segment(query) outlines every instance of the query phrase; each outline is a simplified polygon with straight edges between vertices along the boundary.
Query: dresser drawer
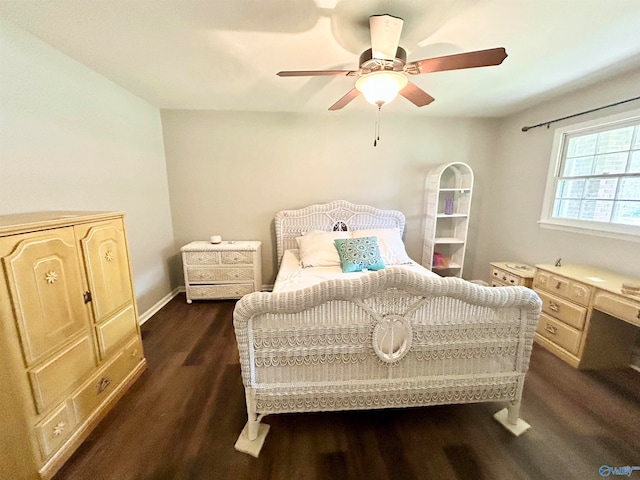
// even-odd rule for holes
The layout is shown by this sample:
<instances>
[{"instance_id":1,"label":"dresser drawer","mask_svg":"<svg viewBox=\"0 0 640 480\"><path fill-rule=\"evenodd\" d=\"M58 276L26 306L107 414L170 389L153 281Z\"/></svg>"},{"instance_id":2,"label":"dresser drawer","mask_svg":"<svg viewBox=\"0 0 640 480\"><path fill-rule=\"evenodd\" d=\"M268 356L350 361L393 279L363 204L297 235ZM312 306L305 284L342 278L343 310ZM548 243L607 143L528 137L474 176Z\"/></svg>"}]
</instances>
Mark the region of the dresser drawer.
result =
<instances>
[{"instance_id":1,"label":"dresser drawer","mask_svg":"<svg viewBox=\"0 0 640 480\"><path fill-rule=\"evenodd\" d=\"M184 260L187 265L216 265L220 263L220 252L204 251L195 251L193 252L183 252L183 256Z\"/></svg>"},{"instance_id":2,"label":"dresser drawer","mask_svg":"<svg viewBox=\"0 0 640 480\"><path fill-rule=\"evenodd\" d=\"M254 276L254 272L253 268L230 268L218 267L214 268L198 267L187 267L187 279L189 283L208 282L227 282L248 281L252 281Z\"/></svg>"},{"instance_id":3,"label":"dresser drawer","mask_svg":"<svg viewBox=\"0 0 640 480\"><path fill-rule=\"evenodd\" d=\"M542 311L547 314L577 329L581 330L584 326L587 310L586 308L552 295L542 291L536 291L541 299L542 301Z\"/></svg>"},{"instance_id":4,"label":"dresser drawer","mask_svg":"<svg viewBox=\"0 0 640 480\"><path fill-rule=\"evenodd\" d=\"M81 421L88 417L96 408L116 390L123 381L134 369L140 363L142 352L138 339L136 339L127 345L124 349L117 353L111 361L102 368L72 396L72 404L78 421Z\"/></svg>"},{"instance_id":5,"label":"dresser drawer","mask_svg":"<svg viewBox=\"0 0 640 480\"><path fill-rule=\"evenodd\" d=\"M550 340L555 344L571 353L572 354L577 356L580 344L581 336L581 332L571 327L566 325L543 313L542 312L536 331L540 335Z\"/></svg>"},{"instance_id":6,"label":"dresser drawer","mask_svg":"<svg viewBox=\"0 0 640 480\"><path fill-rule=\"evenodd\" d=\"M188 287L187 286L189 295L192 299L224 299L239 298L246 294L254 292L253 282L248 284L232 284L210 285L192 285Z\"/></svg>"},{"instance_id":7,"label":"dresser drawer","mask_svg":"<svg viewBox=\"0 0 640 480\"><path fill-rule=\"evenodd\" d=\"M49 361L33 369L29 374L37 412L41 413L51 406L89 374L96 366L92 342L88 336L79 339L64 349Z\"/></svg>"},{"instance_id":8,"label":"dresser drawer","mask_svg":"<svg viewBox=\"0 0 640 480\"><path fill-rule=\"evenodd\" d=\"M618 318L622 319L627 322L640 327L640 303L624 297L605 292L598 292L595 297L594 302L594 308Z\"/></svg>"},{"instance_id":9,"label":"dresser drawer","mask_svg":"<svg viewBox=\"0 0 640 480\"><path fill-rule=\"evenodd\" d=\"M590 286L579 282L574 281L558 275L553 275L547 272L541 271L537 271L534 280L534 288L545 290L558 297L570 300L583 306L588 306L592 294L594 289Z\"/></svg>"},{"instance_id":10,"label":"dresser drawer","mask_svg":"<svg viewBox=\"0 0 640 480\"><path fill-rule=\"evenodd\" d=\"M68 403L65 402L40 423L35 426L35 430L38 440L43 460L45 460L61 446L73 431L76 425L75 416Z\"/></svg>"}]
</instances>

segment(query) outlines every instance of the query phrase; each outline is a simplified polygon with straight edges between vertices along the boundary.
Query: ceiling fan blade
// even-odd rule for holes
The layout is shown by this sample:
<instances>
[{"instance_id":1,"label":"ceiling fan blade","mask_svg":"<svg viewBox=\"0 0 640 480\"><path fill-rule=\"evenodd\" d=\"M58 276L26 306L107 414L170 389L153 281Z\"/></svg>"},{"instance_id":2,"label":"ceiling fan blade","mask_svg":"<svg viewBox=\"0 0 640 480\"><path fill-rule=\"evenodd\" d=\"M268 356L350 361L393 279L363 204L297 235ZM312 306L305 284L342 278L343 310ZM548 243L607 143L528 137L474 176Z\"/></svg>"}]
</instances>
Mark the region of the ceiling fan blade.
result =
<instances>
[{"instance_id":1,"label":"ceiling fan blade","mask_svg":"<svg viewBox=\"0 0 640 480\"><path fill-rule=\"evenodd\" d=\"M355 88L351 90L335 103L328 109L333 111L341 109L358 96L361 93Z\"/></svg>"},{"instance_id":2,"label":"ceiling fan blade","mask_svg":"<svg viewBox=\"0 0 640 480\"><path fill-rule=\"evenodd\" d=\"M357 71L345 70L320 70L316 71L281 71L277 73L278 76L283 77L312 76L351 76L357 74Z\"/></svg>"},{"instance_id":3,"label":"ceiling fan blade","mask_svg":"<svg viewBox=\"0 0 640 480\"><path fill-rule=\"evenodd\" d=\"M392 60L396 58L396 54L404 21L400 18L389 15L374 15L369 18L372 52L373 59L383 59Z\"/></svg>"},{"instance_id":4,"label":"ceiling fan blade","mask_svg":"<svg viewBox=\"0 0 640 480\"><path fill-rule=\"evenodd\" d=\"M417 106L420 107L427 105L434 101L435 99L423 90L411 82L408 82L406 86L398 93L407 99Z\"/></svg>"},{"instance_id":5,"label":"ceiling fan blade","mask_svg":"<svg viewBox=\"0 0 640 480\"><path fill-rule=\"evenodd\" d=\"M502 47L465 53L420 60L408 63L404 69L409 73L418 74L460 69L498 65L502 63L507 56L506 50Z\"/></svg>"}]
</instances>

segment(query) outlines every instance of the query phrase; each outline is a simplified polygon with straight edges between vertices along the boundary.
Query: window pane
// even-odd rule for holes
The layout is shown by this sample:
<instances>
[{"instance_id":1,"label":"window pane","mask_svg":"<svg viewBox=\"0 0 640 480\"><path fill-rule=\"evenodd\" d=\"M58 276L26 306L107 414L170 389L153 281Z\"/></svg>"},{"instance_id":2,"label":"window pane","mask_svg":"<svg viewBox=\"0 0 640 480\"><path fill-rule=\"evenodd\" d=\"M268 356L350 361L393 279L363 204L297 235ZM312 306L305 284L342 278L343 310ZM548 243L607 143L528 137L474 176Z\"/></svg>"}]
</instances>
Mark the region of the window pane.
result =
<instances>
[{"instance_id":1,"label":"window pane","mask_svg":"<svg viewBox=\"0 0 640 480\"><path fill-rule=\"evenodd\" d=\"M585 184L584 178L579 180L560 180L557 187L556 198L575 198L579 199L582 198Z\"/></svg>"},{"instance_id":2,"label":"window pane","mask_svg":"<svg viewBox=\"0 0 640 480\"><path fill-rule=\"evenodd\" d=\"M627 225L636 225L640 226L640 202L636 201L624 201L620 202L616 202L616 206L613 214L612 222Z\"/></svg>"},{"instance_id":3,"label":"window pane","mask_svg":"<svg viewBox=\"0 0 640 480\"><path fill-rule=\"evenodd\" d=\"M629 169L629 173L640 173L640 151L634 151L631 155L630 165Z\"/></svg>"},{"instance_id":4,"label":"window pane","mask_svg":"<svg viewBox=\"0 0 640 480\"><path fill-rule=\"evenodd\" d=\"M636 125L635 128L635 139L633 148L636 149L640 149L640 125Z\"/></svg>"},{"instance_id":5,"label":"window pane","mask_svg":"<svg viewBox=\"0 0 640 480\"><path fill-rule=\"evenodd\" d=\"M579 218L580 210L580 200L560 200L555 202L553 216L558 218L577 219Z\"/></svg>"},{"instance_id":6,"label":"window pane","mask_svg":"<svg viewBox=\"0 0 640 480\"><path fill-rule=\"evenodd\" d=\"M584 198L595 199L611 199L615 198L616 191L618 180L618 178L601 178L597 179L589 179L586 184Z\"/></svg>"},{"instance_id":7,"label":"window pane","mask_svg":"<svg viewBox=\"0 0 640 480\"><path fill-rule=\"evenodd\" d=\"M586 157L581 157L567 158L565 163L562 176L565 177L578 176L589 175L592 173L594 157L592 156L588 156Z\"/></svg>"},{"instance_id":8,"label":"window pane","mask_svg":"<svg viewBox=\"0 0 640 480\"><path fill-rule=\"evenodd\" d=\"M596 156L596 163L594 171L595 175L604 174L625 173L628 156L628 152L620 152L618 153L600 155Z\"/></svg>"},{"instance_id":9,"label":"window pane","mask_svg":"<svg viewBox=\"0 0 640 480\"><path fill-rule=\"evenodd\" d=\"M630 126L622 128L600 133L598 139L597 153L616 152L630 149L634 126Z\"/></svg>"},{"instance_id":10,"label":"window pane","mask_svg":"<svg viewBox=\"0 0 640 480\"><path fill-rule=\"evenodd\" d=\"M566 157L571 158L569 157L586 156L595 154L598 133L570 138L568 142Z\"/></svg>"},{"instance_id":11,"label":"window pane","mask_svg":"<svg viewBox=\"0 0 640 480\"><path fill-rule=\"evenodd\" d=\"M599 200L595 201L592 200L582 201L579 219L602 222L609 222L610 220L614 201L603 201Z\"/></svg>"},{"instance_id":12,"label":"window pane","mask_svg":"<svg viewBox=\"0 0 640 480\"><path fill-rule=\"evenodd\" d=\"M620 190L618 193L618 198L624 200L640 200L640 177L628 177L626 178L622 178L620 182Z\"/></svg>"}]
</instances>

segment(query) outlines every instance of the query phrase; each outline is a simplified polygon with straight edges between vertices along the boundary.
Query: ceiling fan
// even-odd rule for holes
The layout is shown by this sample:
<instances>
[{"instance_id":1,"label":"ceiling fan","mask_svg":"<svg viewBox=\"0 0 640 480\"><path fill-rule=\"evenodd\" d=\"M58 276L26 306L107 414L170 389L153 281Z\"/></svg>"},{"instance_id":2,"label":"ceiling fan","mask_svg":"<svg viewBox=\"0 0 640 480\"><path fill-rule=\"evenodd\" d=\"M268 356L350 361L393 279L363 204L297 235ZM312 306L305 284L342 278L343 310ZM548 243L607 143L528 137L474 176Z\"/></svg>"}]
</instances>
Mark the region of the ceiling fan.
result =
<instances>
[{"instance_id":1,"label":"ceiling fan","mask_svg":"<svg viewBox=\"0 0 640 480\"><path fill-rule=\"evenodd\" d=\"M409 81L405 74L414 75L443 71L498 65L508 56L504 48L496 48L407 62L406 51L398 45L404 21L400 18L385 14L386 15L374 15L369 18L371 41L371 48L364 51L359 57L359 68L355 70L282 71L276 74L282 77L313 76L353 76L358 78L353 88L328 109L337 110L341 109L362 93L369 102L380 107L394 99L398 93L420 108L434 101L433 97L413 83Z\"/></svg>"}]
</instances>

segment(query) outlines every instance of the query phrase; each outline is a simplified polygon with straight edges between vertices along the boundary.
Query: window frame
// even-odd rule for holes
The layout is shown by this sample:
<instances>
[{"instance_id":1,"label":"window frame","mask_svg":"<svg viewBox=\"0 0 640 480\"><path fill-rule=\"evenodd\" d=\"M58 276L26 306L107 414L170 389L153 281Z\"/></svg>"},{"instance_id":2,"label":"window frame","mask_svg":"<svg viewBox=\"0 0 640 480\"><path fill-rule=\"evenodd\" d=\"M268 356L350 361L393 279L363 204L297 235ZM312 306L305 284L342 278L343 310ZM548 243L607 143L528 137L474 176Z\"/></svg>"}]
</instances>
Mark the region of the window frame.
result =
<instances>
[{"instance_id":1,"label":"window frame","mask_svg":"<svg viewBox=\"0 0 640 480\"><path fill-rule=\"evenodd\" d=\"M543 228L555 229L579 233L640 242L640 226L572 219L553 217L557 184L563 162L564 149L567 138L577 135L584 135L608 129L617 125L635 122L640 123L640 108L630 111L566 126L555 130L541 214L538 224Z\"/></svg>"}]
</instances>

